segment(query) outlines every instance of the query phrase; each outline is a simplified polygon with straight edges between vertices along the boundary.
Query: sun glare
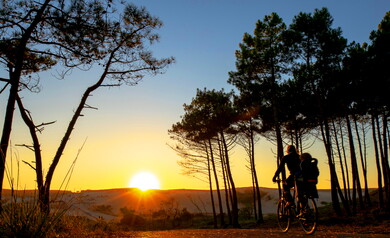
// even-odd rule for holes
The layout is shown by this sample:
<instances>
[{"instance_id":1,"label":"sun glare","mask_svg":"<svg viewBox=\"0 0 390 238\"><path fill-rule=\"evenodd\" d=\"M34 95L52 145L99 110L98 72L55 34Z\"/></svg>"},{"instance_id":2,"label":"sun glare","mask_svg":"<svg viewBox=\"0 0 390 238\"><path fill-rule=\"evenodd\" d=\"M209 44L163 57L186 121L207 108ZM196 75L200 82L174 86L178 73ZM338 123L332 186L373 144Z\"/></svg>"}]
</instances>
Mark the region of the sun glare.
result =
<instances>
[{"instance_id":1,"label":"sun glare","mask_svg":"<svg viewBox=\"0 0 390 238\"><path fill-rule=\"evenodd\" d=\"M141 191L145 191L151 189L160 189L160 185L159 181L155 175L149 172L139 172L132 177L129 183L129 187L133 188L137 188L141 190Z\"/></svg>"}]
</instances>

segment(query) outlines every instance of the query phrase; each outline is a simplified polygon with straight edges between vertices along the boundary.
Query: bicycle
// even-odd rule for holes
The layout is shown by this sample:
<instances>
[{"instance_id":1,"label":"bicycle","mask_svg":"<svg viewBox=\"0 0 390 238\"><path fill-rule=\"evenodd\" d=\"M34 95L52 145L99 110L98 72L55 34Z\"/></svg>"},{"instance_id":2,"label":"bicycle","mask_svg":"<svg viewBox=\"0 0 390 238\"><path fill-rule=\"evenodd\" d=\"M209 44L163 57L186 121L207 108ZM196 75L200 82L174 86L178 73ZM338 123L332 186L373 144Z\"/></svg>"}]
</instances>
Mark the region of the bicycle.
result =
<instances>
[{"instance_id":1,"label":"bicycle","mask_svg":"<svg viewBox=\"0 0 390 238\"><path fill-rule=\"evenodd\" d=\"M280 228L283 232L288 232L292 222L296 217L303 230L306 234L312 234L316 231L318 219L318 212L316 204L314 198L303 191L302 200L303 201L299 201L298 197L297 188L297 182L295 178L294 185L295 183L292 205L286 206L287 201L285 193L283 192L281 197L278 202L277 209L277 216L278 224ZM276 181L280 184L281 179Z\"/></svg>"}]
</instances>

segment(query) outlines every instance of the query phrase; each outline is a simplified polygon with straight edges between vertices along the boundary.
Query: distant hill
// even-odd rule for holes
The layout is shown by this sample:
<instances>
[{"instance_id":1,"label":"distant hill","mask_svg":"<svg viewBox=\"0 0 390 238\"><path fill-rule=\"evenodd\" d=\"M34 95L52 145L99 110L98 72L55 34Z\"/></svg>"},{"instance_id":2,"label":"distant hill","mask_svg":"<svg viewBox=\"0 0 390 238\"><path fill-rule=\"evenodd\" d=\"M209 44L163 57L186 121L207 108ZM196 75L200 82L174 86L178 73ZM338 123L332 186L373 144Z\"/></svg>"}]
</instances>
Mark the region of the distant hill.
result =
<instances>
[{"instance_id":1,"label":"distant hill","mask_svg":"<svg viewBox=\"0 0 390 238\"><path fill-rule=\"evenodd\" d=\"M121 188L117 189L95 190L85 190L80 192L58 191L52 191L51 200L52 198L52 207L55 208L59 205L70 205L69 214L85 216L94 219L101 217L107 220L117 219L120 215L120 209L125 207L130 210L134 210L137 214L150 214L158 211L162 209L186 209L191 213L212 213L210 191L206 190L177 189L171 190L151 190L144 192L137 189L129 188ZM263 214L270 214L275 213L278 199L278 190L271 188L261 188L262 204L262 208ZM237 192L239 204L239 208L252 207L252 188L237 188ZM324 202L331 202L330 190L319 190L319 198L316 205L320 206ZM28 197L34 195L36 191L18 191L18 196L23 196ZM7 190L3 192L5 200L9 199L11 192ZM217 192L213 190L214 200L217 201ZM225 192L222 191L223 200L225 200ZM227 208L223 202L224 212Z\"/></svg>"}]
</instances>

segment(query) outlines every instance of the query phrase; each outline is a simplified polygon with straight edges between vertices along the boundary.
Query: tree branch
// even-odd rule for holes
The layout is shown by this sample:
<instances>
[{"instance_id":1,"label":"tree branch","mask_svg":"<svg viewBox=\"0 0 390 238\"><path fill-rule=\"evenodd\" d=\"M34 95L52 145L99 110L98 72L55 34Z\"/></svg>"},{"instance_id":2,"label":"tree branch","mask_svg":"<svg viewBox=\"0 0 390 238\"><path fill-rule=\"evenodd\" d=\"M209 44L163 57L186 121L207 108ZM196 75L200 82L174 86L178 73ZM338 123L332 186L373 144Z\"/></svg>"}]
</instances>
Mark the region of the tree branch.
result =
<instances>
[{"instance_id":1,"label":"tree branch","mask_svg":"<svg viewBox=\"0 0 390 238\"><path fill-rule=\"evenodd\" d=\"M100 87L104 81L106 77L116 51L120 49L121 45L119 45L111 52L106 64L103 72L98 81L94 84L86 89L76 110L73 115L71 120L68 125L67 129L59 146L46 175L45 185L45 189L48 194L50 187L52 180L53 175L56 168L69 139L71 134L78 119L82 115L81 113L85 106L87 100L91 93Z\"/></svg>"},{"instance_id":2,"label":"tree branch","mask_svg":"<svg viewBox=\"0 0 390 238\"><path fill-rule=\"evenodd\" d=\"M39 125L35 126L36 130L40 133L43 133L41 132L45 129L43 128L39 128L47 125L50 125L56 123L56 121L51 121L53 122L42 123Z\"/></svg>"},{"instance_id":3,"label":"tree branch","mask_svg":"<svg viewBox=\"0 0 390 238\"><path fill-rule=\"evenodd\" d=\"M89 109L99 110L98 109L98 108L90 106L91 105L86 104L85 103L84 108Z\"/></svg>"},{"instance_id":4,"label":"tree branch","mask_svg":"<svg viewBox=\"0 0 390 238\"><path fill-rule=\"evenodd\" d=\"M36 168L29 163L29 162L22 160L22 162L23 162L29 166L34 170L36 171Z\"/></svg>"},{"instance_id":5,"label":"tree branch","mask_svg":"<svg viewBox=\"0 0 390 238\"><path fill-rule=\"evenodd\" d=\"M39 140L37 135L36 132L36 127L33 122L31 116L25 108L18 94L16 94L16 100L23 120L29 129L30 133L33 143L33 149L32 149L35 155L36 170L35 168L36 173L38 188L41 189L43 185L43 181L42 158Z\"/></svg>"},{"instance_id":6,"label":"tree branch","mask_svg":"<svg viewBox=\"0 0 390 238\"><path fill-rule=\"evenodd\" d=\"M10 83L8 83L10 82L6 83L6 85L0 90L0 94L5 90Z\"/></svg>"},{"instance_id":7,"label":"tree branch","mask_svg":"<svg viewBox=\"0 0 390 238\"><path fill-rule=\"evenodd\" d=\"M26 147L28 149L32 151L34 151L34 146L30 145L22 144L16 144L16 146Z\"/></svg>"},{"instance_id":8,"label":"tree branch","mask_svg":"<svg viewBox=\"0 0 390 238\"><path fill-rule=\"evenodd\" d=\"M10 79L2 78L0 78L0 81L9 83L10 81Z\"/></svg>"}]
</instances>

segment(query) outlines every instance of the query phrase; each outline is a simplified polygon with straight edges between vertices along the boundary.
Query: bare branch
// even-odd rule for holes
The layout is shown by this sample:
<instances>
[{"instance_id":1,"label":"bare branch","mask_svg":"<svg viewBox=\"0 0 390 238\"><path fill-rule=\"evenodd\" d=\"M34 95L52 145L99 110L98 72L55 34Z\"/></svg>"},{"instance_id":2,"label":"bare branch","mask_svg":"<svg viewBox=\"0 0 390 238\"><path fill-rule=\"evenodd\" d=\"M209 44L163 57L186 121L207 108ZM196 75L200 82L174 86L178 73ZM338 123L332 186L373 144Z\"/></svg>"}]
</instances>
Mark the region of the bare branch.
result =
<instances>
[{"instance_id":1,"label":"bare branch","mask_svg":"<svg viewBox=\"0 0 390 238\"><path fill-rule=\"evenodd\" d=\"M22 160L22 162L26 164L32 168L32 169L36 171L36 168L29 163L29 162Z\"/></svg>"},{"instance_id":2,"label":"bare branch","mask_svg":"<svg viewBox=\"0 0 390 238\"><path fill-rule=\"evenodd\" d=\"M16 146L26 147L28 149L32 151L36 151L34 149L34 146L30 145L22 144L16 144Z\"/></svg>"},{"instance_id":3,"label":"bare branch","mask_svg":"<svg viewBox=\"0 0 390 238\"><path fill-rule=\"evenodd\" d=\"M76 55L79 55L80 57L89 58L92 56L90 55L85 55L81 54L81 52L75 50L63 44L57 43L59 42L54 42L44 41L34 38L32 38L34 41L38 43L43 45L47 45L54 46L60 48L65 49L69 52ZM32 52L49 55L52 56L64 59L66 59L66 57L64 56L60 56L59 54L55 54L47 51L46 52L38 51L34 51L30 50L30 52Z\"/></svg>"},{"instance_id":4,"label":"bare branch","mask_svg":"<svg viewBox=\"0 0 390 238\"><path fill-rule=\"evenodd\" d=\"M119 84L111 84L101 85L101 87L118 87L122 85L118 83Z\"/></svg>"},{"instance_id":5,"label":"bare branch","mask_svg":"<svg viewBox=\"0 0 390 238\"><path fill-rule=\"evenodd\" d=\"M114 74L114 75L119 74L119 75L130 74L138 72L152 70L152 71L156 70L156 67L155 66L151 66L149 67L145 67L134 69L122 71L113 71L107 72L108 76L110 73L111 75Z\"/></svg>"},{"instance_id":6,"label":"bare branch","mask_svg":"<svg viewBox=\"0 0 390 238\"><path fill-rule=\"evenodd\" d=\"M9 83L10 81L10 79L0 78L0 81Z\"/></svg>"},{"instance_id":7,"label":"bare branch","mask_svg":"<svg viewBox=\"0 0 390 238\"><path fill-rule=\"evenodd\" d=\"M0 94L6 89L8 85L10 85L9 81L2 89L0 92Z\"/></svg>"},{"instance_id":8,"label":"bare branch","mask_svg":"<svg viewBox=\"0 0 390 238\"><path fill-rule=\"evenodd\" d=\"M40 127L53 124L57 122L55 121L50 121L52 122L42 123L41 124L36 126L36 127Z\"/></svg>"},{"instance_id":9,"label":"bare branch","mask_svg":"<svg viewBox=\"0 0 390 238\"><path fill-rule=\"evenodd\" d=\"M44 131L44 126L53 124L57 121L51 121L53 122L42 123L39 125L35 126L37 132L38 131L40 133L42 133L43 129Z\"/></svg>"},{"instance_id":10,"label":"bare branch","mask_svg":"<svg viewBox=\"0 0 390 238\"><path fill-rule=\"evenodd\" d=\"M57 58L66 59L66 57L59 54L56 54L49 51L42 51L29 49L28 52L29 52L39 55L44 55L51 56Z\"/></svg>"},{"instance_id":11,"label":"bare branch","mask_svg":"<svg viewBox=\"0 0 390 238\"><path fill-rule=\"evenodd\" d=\"M86 104L85 103L84 108L89 109L99 110L98 109L98 108L90 106L91 105Z\"/></svg>"}]
</instances>

